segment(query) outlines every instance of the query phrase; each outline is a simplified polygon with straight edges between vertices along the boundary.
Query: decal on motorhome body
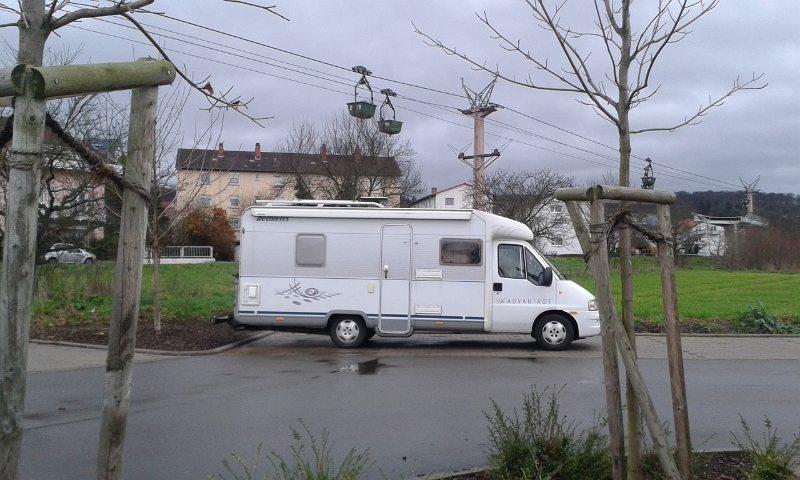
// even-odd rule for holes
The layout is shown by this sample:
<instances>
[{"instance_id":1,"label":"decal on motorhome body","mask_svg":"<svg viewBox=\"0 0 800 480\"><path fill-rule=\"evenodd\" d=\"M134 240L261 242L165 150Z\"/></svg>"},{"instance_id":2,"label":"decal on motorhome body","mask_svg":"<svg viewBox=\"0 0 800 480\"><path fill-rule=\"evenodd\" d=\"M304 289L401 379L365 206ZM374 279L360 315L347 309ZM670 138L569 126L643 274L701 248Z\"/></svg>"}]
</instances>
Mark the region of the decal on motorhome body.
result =
<instances>
[{"instance_id":1,"label":"decal on motorhome body","mask_svg":"<svg viewBox=\"0 0 800 480\"><path fill-rule=\"evenodd\" d=\"M269 221L284 222L288 222L289 218L288 217L268 216L258 216L260 217L256 217L256 221Z\"/></svg>"},{"instance_id":2,"label":"decal on motorhome body","mask_svg":"<svg viewBox=\"0 0 800 480\"><path fill-rule=\"evenodd\" d=\"M498 298L496 304L517 304L540 305L548 305L552 304L551 299L518 299Z\"/></svg>"}]
</instances>

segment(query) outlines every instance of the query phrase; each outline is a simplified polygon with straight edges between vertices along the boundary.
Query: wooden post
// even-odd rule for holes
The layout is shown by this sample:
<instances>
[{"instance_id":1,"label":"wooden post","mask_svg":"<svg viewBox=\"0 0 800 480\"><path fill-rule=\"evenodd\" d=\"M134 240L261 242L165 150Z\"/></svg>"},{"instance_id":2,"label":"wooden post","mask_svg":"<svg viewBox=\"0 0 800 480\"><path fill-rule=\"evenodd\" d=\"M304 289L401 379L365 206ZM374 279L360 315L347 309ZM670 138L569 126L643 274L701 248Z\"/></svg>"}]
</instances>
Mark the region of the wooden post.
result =
<instances>
[{"instance_id":1,"label":"wooden post","mask_svg":"<svg viewBox=\"0 0 800 480\"><path fill-rule=\"evenodd\" d=\"M147 200L127 188L123 195L122 213L109 341L103 402L97 470L97 479L121 479L123 467L123 449L129 406L137 322L141 292L144 248L147 223ZM155 150L155 128L158 87L137 88L132 90L128 153L125 166L125 177L149 191Z\"/></svg>"},{"instance_id":2,"label":"wooden post","mask_svg":"<svg viewBox=\"0 0 800 480\"><path fill-rule=\"evenodd\" d=\"M599 298L599 292L608 291L610 296L610 289L607 254L607 243L604 226L605 222L603 200L592 200L590 214L590 229L592 250L589 259L589 265L595 281L598 295L601 324L605 391L607 408L612 470L612 480L623 480L626 469L625 446L621 394L618 359L616 346L611 328L611 311L608 303Z\"/></svg>"},{"instance_id":3,"label":"wooden post","mask_svg":"<svg viewBox=\"0 0 800 480\"><path fill-rule=\"evenodd\" d=\"M638 368L638 362L634 350L617 311L611 291L605 236L597 237L599 230L596 226L602 217L601 199L609 199L627 201L638 201L663 205L674 203L676 195L672 192L665 192L633 189L626 187L613 187L596 185L587 190L575 188L561 188L556 191L556 198L563 201L578 200L592 200L592 226L593 249L589 260L596 286L596 295L603 324L602 334L606 335L607 328L612 332L619 355L623 361L630 386L633 390L651 436L652 442L666 476L669 480L680 480L680 474L670 451L666 435L662 427L643 378ZM607 398L609 413L609 429L611 432L612 408L618 408L610 402L607 384ZM604 341L604 365L606 361L607 348ZM613 466L614 446L612 442L612 468Z\"/></svg>"},{"instance_id":4,"label":"wooden post","mask_svg":"<svg viewBox=\"0 0 800 480\"><path fill-rule=\"evenodd\" d=\"M664 240L658 242L658 252L661 270L661 275L664 316L674 420L679 469L683 480L692 480L692 473L691 444L686 393L684 368L678 317L678 305L673 250L666 240L672 238L671 232L670 209L669 205L657 205L657 211L659 231Z\"/></svg>"},{"instance_id":5,"label":"wooden post","mask_svg":"<svg viewBox=\"0 0 800 480\"><path fill-rule=\"evenodd\" d=\"M8 162L10 168L8 186L5 225L4 252L2 262L2 291L0 295L0 467L0 479L16 479L18 475L26 384L27 360L31 307L34 290L34 271L37 233L38 203L40 188L45 109L46 101L35 99L28 94L15 97L14 134Z\"/></svg>"}]
</instances>

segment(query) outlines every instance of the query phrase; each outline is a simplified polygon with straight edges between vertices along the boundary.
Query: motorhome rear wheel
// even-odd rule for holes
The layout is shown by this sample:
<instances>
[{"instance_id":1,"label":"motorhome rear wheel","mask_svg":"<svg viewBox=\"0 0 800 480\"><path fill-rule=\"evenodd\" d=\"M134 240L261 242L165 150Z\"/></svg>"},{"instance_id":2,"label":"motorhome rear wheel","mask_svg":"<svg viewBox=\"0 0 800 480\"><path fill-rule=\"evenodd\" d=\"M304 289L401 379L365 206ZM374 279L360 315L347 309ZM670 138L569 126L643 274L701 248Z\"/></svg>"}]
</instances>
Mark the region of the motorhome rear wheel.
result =
<instances>
[{"instance_id":1,"label":"motorhome rear wheel","mask_svg":"<svg viewBox=\"0 0 800 480\"><path fill-rule=\"evenodd\" d=\"M331 321L329 333L332 341L337 347L344 348L357 348L367 339L367 330L363 319L358 317L338 317Z\"/></svg>"}]
</instances>

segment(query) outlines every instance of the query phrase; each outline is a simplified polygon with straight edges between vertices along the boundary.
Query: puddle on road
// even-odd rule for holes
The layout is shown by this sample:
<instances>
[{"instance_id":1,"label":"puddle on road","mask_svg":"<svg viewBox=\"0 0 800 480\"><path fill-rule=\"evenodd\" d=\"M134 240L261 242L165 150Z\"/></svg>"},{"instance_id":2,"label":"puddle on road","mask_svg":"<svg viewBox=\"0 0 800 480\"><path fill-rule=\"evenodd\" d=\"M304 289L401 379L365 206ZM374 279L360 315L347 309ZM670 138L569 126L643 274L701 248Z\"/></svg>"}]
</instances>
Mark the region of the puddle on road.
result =
<instances>
[{"instance_id":1,"label":"puddle on road","mask_svg":"<svg viewBox=\"0 0 800 480\"><path fill-rule=\"evenodd\" d=\"M340 371L356 372L361 375L380 374L382 371L381 366L384 366L379 361L379 359L375 359L366 361L355 364L348 365L341 368Z\"/></svg>"}]
</instances>

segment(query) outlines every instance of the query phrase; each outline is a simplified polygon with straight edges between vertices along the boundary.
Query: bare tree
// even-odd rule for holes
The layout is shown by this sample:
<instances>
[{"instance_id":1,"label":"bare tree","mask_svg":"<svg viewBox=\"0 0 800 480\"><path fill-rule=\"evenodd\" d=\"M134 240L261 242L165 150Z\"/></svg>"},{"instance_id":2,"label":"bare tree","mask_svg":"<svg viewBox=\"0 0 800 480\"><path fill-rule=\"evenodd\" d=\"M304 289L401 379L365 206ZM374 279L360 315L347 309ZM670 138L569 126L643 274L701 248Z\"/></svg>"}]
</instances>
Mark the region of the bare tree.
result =
<instances>
[{"instance_id":1,"label":"bare tree","mask_svg":"<svg viewBox=\"0 0 800 480\"><path fill-rule=\"evenodd\" d=\"M321 199L355 200L364 197L385 196L390 198L390 203L397 204L421 194L425 189L421 176L414 160L415 153L409 140L402 142L396 137L381 133L375 123L356 119L344 112L331 117L320 131L306 119L293 125L284 141L277 145L275 149L297 156L290 166L292 173L283 185L278 186L274 193L276 197L293 190L295 198L307 197ZM323 153L328 161L322 158L313 170L305 160L310 154Z\"/></svg>"},{"instance_id":2,"label":"bare tree","mask_svg":"<svg viewBox=\"0 0 800 480\"><path fill-rule=\"evenodd\" d=\"M568 2L549 2L545 0L524 0L537 24L551 34L565 63L550 62L544 55L530 52L521 41L508 37L490 21L486 13L478 16L503 48L530 63L535 72L521 80L505 73L500 67L490 68L485 63L467 55L418 30L431 44L470 63L473 67L486 71L513 84L535 89L580 95L582 103L588 106L617 129L619 140L619 186L630 186L631 135L645 132L668 131L698 123L712 109L723 104L725 99L739 91L764 88L759 75L742 82L737 78L730 89L698 108L696 112L670 124L633 129L630 124L630 111L650 99L658 92L658 87L651 82L657 61L666 47L685 38L694 24L718 5L719 0L665 0L641 3L641 12L632 15L633 0L594 0L594 29L583 31L562 24ZM633 297L630 229L620 228L620 258L622 281L622 318L629 335L633 339ZM638 407L631 393L628 398L630 443L628 473L631 478L641 478L639 420ZM595 51L602 52L607 62L605 68L589 56ZM638 26L632 25L632 16L642 21ZM605 81L610 83L608 90Z\"/></svg>"},{"instance_id":3,"label":"bare tree","mask_svg":"<svg viewBox=\"0 0 800 480\"><path fill-rule=\"evenodd\" d=\"M23 80L23 92L15 97L12 147L7 158L9 167L2 275L0 282L0 372L0 423L4 426L0 430L0 479L17 479L19 470L19 454L22 441L22 420L24 409L27 352L34 281L33 275L36 252L37 222L47 98L33 98L29 75L25 73ZM0 3L0 12L17 16L13 22L0 24L0 28L17 28L19 33L16 64L37 67L43 65L46 42L51 33L74 22L86 19L118 15L133 23L166 59L166 54L152 38L131 15L154 2L156 0L117 0L104 7L89 6L67 11L72 5L68 0L19 0L14 4ZM180 73L190 85L205 95L211 103L211 108L233 108L240 112L248 104L238 99L228 100L225 94L215 96L209 82L203 86ZM113 395L114 386L108 383L109 373L119 372L131 362L129 357L116 362L109 361L107 372L108 394ZM125 326L123 337L135 332L135 322ZM118 439L124 438L124 425L127 418L122 416L122 432L118 432ZM129 392L121 391L118 401L125 402ZM109 474L121 476L121 468ZM106 168L104 174L114 175L113 171ZM117 445L121 453L122 442ZM135 187L140 194L143 188Z\"/></svg>"},{"instance_id":4,"label":"bare tree","mask_svg":"<svg viewBox=\"0 0 800 480\"><path fill-rule=\"evenodd\" d=\"M501 169L485 178L482 188L478 193L487 200L487 205L493 213L516 220L528 226L534 232L534 244L538 247L543 247L548 240L559 237L567 237L572 228L569 218L560 208L561 203L554 198L554 193L557 188L572 186L574 182L572 178L548 169L511 171Z\"/></svg>"},{"instance_id":5,"label":"bare tree","mask_svg":"<svg viewBox=\"0 0 800 480\"><path fill-rule=\"evenodd\" d=\"M153 268L153 326L155 333L160 334L162 330L160 300L160 270L161 248L162 243L172 232L185 212L193 206L202 189L202 185L179 178L174 155L175 151L184 139L185 134L181 121L183 110L190 92L181 88L175 88L165 93L159 100L157 118L159 127L156 133L155 160L153 167L148 226L148 241L152 256ZM221 128L221 112L210 111L208 123L198 138L194 138L194 149L201 147L205 150L216 138L217 133ZM184 201L179 205L173 195L180 189ZM165 197L173 196L171 200Z\"/></svg>"}]
</instances>

